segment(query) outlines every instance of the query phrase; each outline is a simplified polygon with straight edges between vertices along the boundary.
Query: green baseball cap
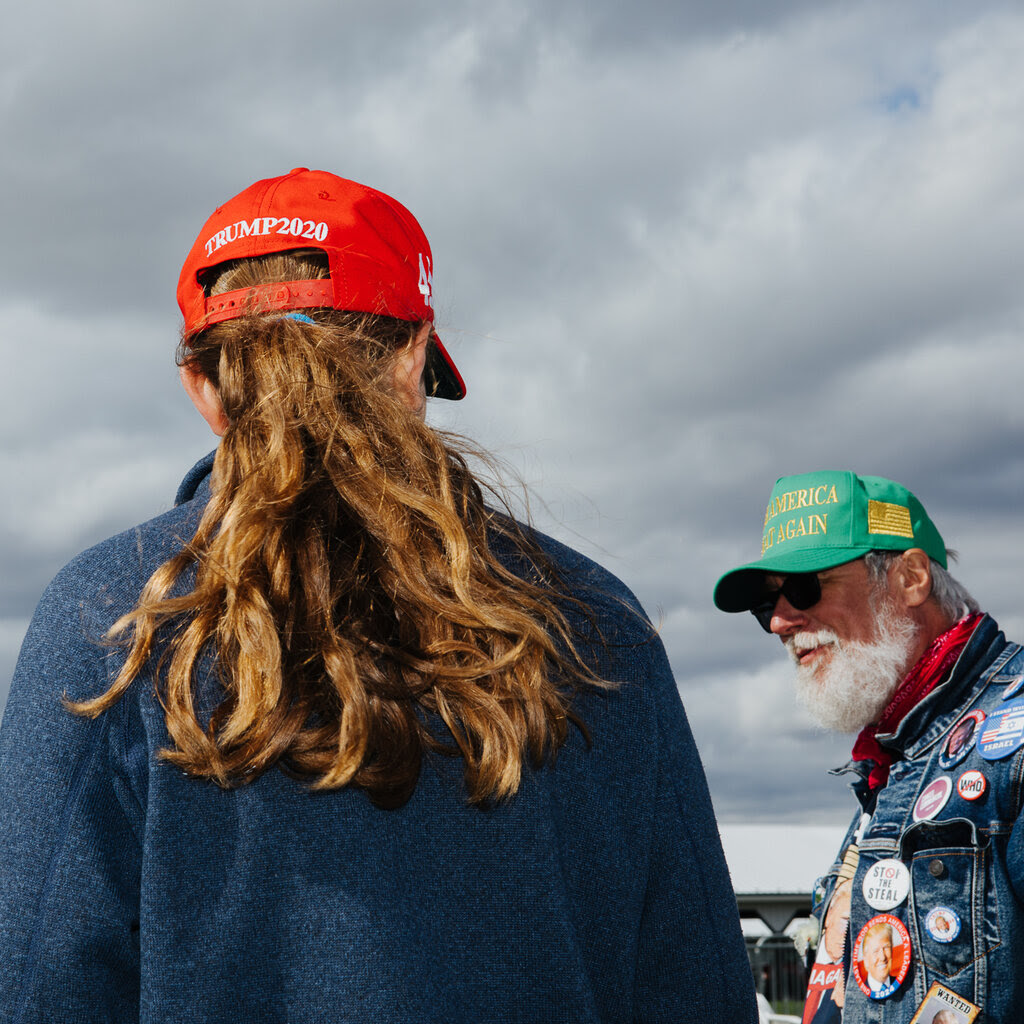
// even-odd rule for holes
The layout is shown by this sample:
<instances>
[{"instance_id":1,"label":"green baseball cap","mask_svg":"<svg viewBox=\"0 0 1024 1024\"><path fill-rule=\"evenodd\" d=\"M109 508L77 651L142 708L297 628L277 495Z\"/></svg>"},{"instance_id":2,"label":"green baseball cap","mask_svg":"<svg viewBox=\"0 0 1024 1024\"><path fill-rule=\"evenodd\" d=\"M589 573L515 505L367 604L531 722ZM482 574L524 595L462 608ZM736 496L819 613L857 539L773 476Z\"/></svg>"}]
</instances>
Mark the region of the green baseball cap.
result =
<instances>
[{"instance_id":1,"label":"green baseball cap","mask_svg":"<svg viewBox=\"0 0 1024 1024\"><path fill-rule=\"evenodd\" d=\"M720 610L735 612L749 610L760 596L765 572L782 574L821 571L856 559L873 550L905 550L919 547L944 568L948 567L944 541L918 499L903 486L886 478L859 475L848 471L821 471L781 478L775 483L765 514L760 559L724 574L714 589L714 602Z\"/></svg>"}]
</instances>

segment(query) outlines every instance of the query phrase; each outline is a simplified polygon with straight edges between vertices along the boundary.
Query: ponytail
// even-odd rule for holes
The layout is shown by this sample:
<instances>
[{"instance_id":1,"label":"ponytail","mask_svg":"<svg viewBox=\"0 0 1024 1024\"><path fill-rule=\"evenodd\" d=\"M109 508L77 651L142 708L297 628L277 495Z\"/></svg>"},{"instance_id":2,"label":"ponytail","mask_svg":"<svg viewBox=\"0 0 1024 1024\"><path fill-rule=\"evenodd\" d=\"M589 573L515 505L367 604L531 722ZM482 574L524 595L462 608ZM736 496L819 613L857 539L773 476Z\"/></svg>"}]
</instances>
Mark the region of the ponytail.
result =
<instances>
[{"instance_id":1,"label":"ponytail","mask_svg":"<svg viewBox=\"0 0 1024 1024\"><path fill-rule=\"evenodd\" d=\"M274 764L308 780L315 790L359 786L380 806L398 806L410 798L427 750L461 755L469 800L477 804L516 793L525 760L537 766L552 757L565 740L577 687L603 684L584 663L566 615L566 601L554 569L511 516L488 508L466 458L480 455L460 440L429 428L395 392L390 373L397 352L411 342L420 326L392 318L328 311L313 312L314 324L259 312L218 324L184 340L181 356L216 385L229 423L215 457L209 503L193 538L150 576L135 607L114 624L107 637L127 645L127 656L111 687L100 697L68 706L92 717L114 705L138 676L153 672L172 744L161 755L190 774L230 786L249 781ZM275 256L273 268L252 260L233 268L219 290L246 286L245 274L261 282L311 277L309 264L296 269L294 256ZM223 694L209 716L197 710L196 677L210 664ZM512 573L491 549L496 537L512 545L530 571Z\"/></svg>"}]
</instances>

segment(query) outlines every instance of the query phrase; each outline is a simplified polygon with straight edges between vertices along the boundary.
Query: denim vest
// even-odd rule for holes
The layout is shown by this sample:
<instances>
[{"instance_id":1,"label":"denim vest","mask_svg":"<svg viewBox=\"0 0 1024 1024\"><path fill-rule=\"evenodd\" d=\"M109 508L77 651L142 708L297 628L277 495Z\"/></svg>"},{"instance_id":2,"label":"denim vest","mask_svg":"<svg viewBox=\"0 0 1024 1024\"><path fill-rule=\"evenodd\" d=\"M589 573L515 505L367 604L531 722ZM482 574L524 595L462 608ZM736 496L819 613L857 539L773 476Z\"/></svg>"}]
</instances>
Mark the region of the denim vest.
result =
<instances>
[{"instance_id":1,"label":"denim vest","mask_svg":"<svg viewBox=\"0 0 1024 1024\"><path fill-rule=\"evenodd\" d=\"M842 1024L909 1024L934 981L982 1009L975 1024L1024 1022L1024 830L1017 824L1022 805L1023 745L999 760L984 760L977 746L985 726L978 726L968 755L945 769L940 763L955 725L968 713L979 710L990 716L1004 706L1004 695L1015 698L1024 670L1024 649L1008 641L987 615L979 624L946 681L911 710L894 733L877 739L897 755L885 787L875 795L866 784L871 762L852 762L833 773L853 772L856 777L851 785L860 805L835 863L823 883L830 898L847 849L859 837L859 857L853 885L845 958L848 970ZM910 871L909 893L899 905L886 911L904 924L911 946L909 970L899 988L885 999L869 999L850 972L851 950L866 923L882 913L865 899L864 880L872 866L884 858L900 860ZM950 779L949 794L942 806L929 817L916 821L914 812L925 789L943 776ZM949 907L959 919L959 931L953 940L939 941L931 912ZM983 773L986 784L982 797L961 796L957 780L971 770ZM819 917L828 903L826 898L816 912Z\"/></svg>"}]
</instances>

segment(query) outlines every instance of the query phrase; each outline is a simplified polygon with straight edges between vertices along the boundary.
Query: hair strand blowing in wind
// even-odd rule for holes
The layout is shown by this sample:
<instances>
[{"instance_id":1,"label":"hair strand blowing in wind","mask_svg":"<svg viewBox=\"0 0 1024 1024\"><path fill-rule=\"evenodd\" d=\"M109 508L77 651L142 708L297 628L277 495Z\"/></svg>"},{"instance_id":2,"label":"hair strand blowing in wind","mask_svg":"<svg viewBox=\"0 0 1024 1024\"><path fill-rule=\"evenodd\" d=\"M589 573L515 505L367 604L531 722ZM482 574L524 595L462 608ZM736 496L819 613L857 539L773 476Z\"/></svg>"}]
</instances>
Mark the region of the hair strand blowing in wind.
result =
<instances>
[{"instance_id":1,"label":"hair strand blowing in wind","mask_svg":"<svg viewBox=\"0 0 1024 1024\"><path fill-rule=\"evenodd\" d=\"M390 377L395 355L415 337L419 324L378 316L319 310L311 325L259 310L184 338L180 358L198 368L217 388L229 423L214 460L211 499L191 540L152 574L135 607L116 621L107 638L127 643L127 659L104 695L68 706L92 717L113 706L137 677L152 672L172 743L161 755L185 771L229 787L253 779L274 764L310 781L314 789L361 788L380 806L398 806L410 798L427 750L461 754L468 797L474 804L507 797L518 790L524 759L537 766L555 755L567 736L575 688L609 685L589 671L569 619L589 619L583 603L566 598L547 560L512 517L489 508L465 458L482 455L455 437L431 429L397 396ZM230 266L210 292L325 275L321 266L298 255L282 254ZM512 544L527 571L513 574L491 551L496 536ZM196 681L211 667L220 688L212 712L206 712Z\"/></svg>"}]
</instances>

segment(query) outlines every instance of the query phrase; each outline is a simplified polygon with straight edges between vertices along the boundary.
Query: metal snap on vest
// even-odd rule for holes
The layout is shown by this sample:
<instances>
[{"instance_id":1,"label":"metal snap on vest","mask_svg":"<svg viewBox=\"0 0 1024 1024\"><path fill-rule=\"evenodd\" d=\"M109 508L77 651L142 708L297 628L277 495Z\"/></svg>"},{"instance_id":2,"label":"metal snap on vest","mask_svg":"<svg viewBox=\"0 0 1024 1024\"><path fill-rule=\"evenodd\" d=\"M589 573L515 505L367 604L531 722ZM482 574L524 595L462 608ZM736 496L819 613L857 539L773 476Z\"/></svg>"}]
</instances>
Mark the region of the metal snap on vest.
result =
<instances>
[{"instance_id":1,"label":"metal snap on vest","mask_svg":"<svg viewBox=\"0 0 1024 1024\"><path fill-rule=\"evenodd\" d=\"M945 872L945 868L942 860L937 858L930 861L928 865L928 870L931 875L936 878L942 877Z\"/></svg>"}]
</instances>

